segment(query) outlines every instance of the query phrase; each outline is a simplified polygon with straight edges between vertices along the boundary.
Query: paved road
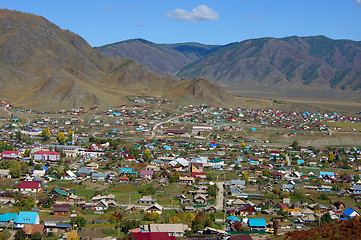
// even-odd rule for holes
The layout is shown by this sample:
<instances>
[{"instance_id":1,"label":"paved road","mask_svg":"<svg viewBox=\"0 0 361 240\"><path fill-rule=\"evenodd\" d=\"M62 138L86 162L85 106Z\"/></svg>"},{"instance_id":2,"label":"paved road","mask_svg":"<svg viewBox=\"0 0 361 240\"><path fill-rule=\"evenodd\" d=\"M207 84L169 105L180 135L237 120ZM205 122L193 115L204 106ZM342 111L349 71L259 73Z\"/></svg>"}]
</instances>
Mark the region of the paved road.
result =
<instances>
[{"instance_id":1,"label":"paved road","mask_svg":"<svg viewBox=\"0 0 361 240\"><path fill-rule=\"evenodd\" d=\"M186 116L184 115L189 115L193 113L186 113L182 114L182 115L171 118L165 121L160 122L154 125L151 132L152 132L150 139L151 137L151 139L154 138L155 134L155 130L158 129L156 128L165 123L167 123L173 121L177 119Z\"/></svg>"},{"instance_id":2,"label":"paved road","mask_svg":"<svg viewBox=\"0 0 361 240\"><path fill-rule=\"evenodd\" d=\"M216 206L215 206L217 210L223 210L224 206L224 186L223 188L224 182L217 182L216 184L219 190L218 191L216 198Z\"/></svg>"}]
</instances>

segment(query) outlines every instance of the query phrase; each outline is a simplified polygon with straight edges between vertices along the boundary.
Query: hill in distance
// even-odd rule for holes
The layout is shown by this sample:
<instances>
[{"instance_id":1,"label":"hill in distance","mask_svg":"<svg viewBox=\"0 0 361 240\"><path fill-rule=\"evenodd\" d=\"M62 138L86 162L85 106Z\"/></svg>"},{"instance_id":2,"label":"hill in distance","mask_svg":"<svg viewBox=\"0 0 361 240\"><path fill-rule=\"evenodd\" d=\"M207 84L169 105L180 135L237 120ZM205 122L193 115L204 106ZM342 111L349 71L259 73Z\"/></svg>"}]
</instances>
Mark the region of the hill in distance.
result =
<instances>
[{"instance_id":1,"label":"hill in distance","mask_svg":"<svg viewBox=\"0 0 361 240\"><path fill-rule=\"evenodd\" d=\"M208 51L204 51L200 54L196 51L192 54L188 53L192 58L175 65L167 58L167 63L173 67L164 68L164 64L160 63L165 58L155 53L166 46L167 52L172 45L157 44L148 42L144 40L131 40L105 46L97 49L109 55L119 55L113 48L121 47L123 52L128 52L126 57L138 61L156 71L160 71L164 74L171 75L176 73L176 77L192 79L198 78L207 79L220 84L227 90L232 91L236 96L240 93L261 92L260 96L274 97L287 95L305 97L315 96L319 98L332 98L336 96L340 98L348 98L357 95L361 90L361 42L346 40L335 40L322 36L300 37L295 36L284 38L264 38L247 40L222 46L209 46ZM184 56L175 48L170 48L177 53L177 59L185 59L178 56ZM146 46L148 50L144 51L138 48L139 45ZM131 44L133 48L129 49L127 44ZM145 55L139 56L140 52ZM176 46L183 46L181 43ZM188 65L182 66L185 62ZM191 52L192 48L187 48Z\"/></svg>"},{"instance_id":2,"label":"hill in distance","mask_svg":"<svg viewBox=\"0 0 361 240\"><path fill-rule=\"evenodd\" d=\"M131 59L145 66L146 66L154 72L162 75L171 76L175 76L178 70L190 63L217 50L221 46L215 45L207 45L196 43L163 44L158 44L142 39L132 39L94 48L98 51L102 53L106 56L118 56L124 58Z\"/></svg>"},{"instance_id":3,"label":"hill in distance","mask_svg":"<svg viewBox=\"0 0 361 240\"><path fill-rule=\"evenodd\" d=\"M69 31L64 30L40 16L2 9L0 15L0 95L11 104L25 108L50 110L55 109L62 109L78 107L103 106L114 106L127 102L126 96L133 95L143 95L166 98L178 102L191 104L189 94L192 94L192 98L200 102L209 99L220 100L233 98L227 93L216 84L203 84L197 83L194 87L199 89L194 92L190 91L189 85L193 81L187 80L181 82L173 78L155 74L150 69L139 64L132 60L115 57L107 57L95 50L81 37ZM187 97L179 93L176 97L170 94L171 92L184 93ZM218 91L202 89L209 86ZM222 94L216 97L216 93ZM208 81L203 79L202 83ZM196 94L200 92L204 94Z\"/></svg>"}]
</instances>

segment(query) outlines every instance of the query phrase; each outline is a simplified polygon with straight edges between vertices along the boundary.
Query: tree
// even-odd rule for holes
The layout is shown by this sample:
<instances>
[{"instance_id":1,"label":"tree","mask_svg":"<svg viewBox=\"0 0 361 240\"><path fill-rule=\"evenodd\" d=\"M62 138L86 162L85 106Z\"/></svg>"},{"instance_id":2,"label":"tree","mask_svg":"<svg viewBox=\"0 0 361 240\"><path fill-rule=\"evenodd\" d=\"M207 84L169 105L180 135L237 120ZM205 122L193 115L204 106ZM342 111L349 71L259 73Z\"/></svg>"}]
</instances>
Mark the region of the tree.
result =
<instances>
[{"instance_id":1,"label":"tree","mask_svg":"<svg viewBox=\"0 0 361 240\"><path fill-rule=\"evenodd\" d=\"M59 132L61 133L57 134L56 139L60 145L64 145L66 141L66 138L63 132Z\"/></svg>"},{"instance_id":2,"label":"tree","mask_svg":"<svg viewBox=\"0 0 361 240\"><path fill-rule=\"evenodd\" d=\"M76 218L71 220L72 225L73 224L76 224L77 226L77 227L81 228L85 226L87 222L86 221L83 217L76 217Z\"/></svg>"},{"instance_id":3,"label":"tree","mask_svg":"<svg viewBox=\"0 0 361 240\"><path fill-rule=\"evenodd\" d=\"M325 213L323 216L322 214L321 220L322 224L329 224L333 221L332 220L331 216L329 212Z\"/></svg>"},{"instance_id":4,"label":"tree","mask_svg":"<svg viewBox=\"0 0 361 240\"><path fill-rule=\"evenodd\" d=\"M34 199L31 197L26 197L28 198L19 197L21 198L17 200L14 205L15 206L19 207L21 210L25 210L25 211L29 210L34 207L35 203Z\"/></svg>"},{"instance_id":5,"label":"tree","mask_svg":"<svg viewBox=\"0 0 361 240\"><path fill-rule=\"evenodd\" d=\"M44 142L50 140L50 136L51 136L49 129L43 129L40 136L42 137L42 139Z\"/></svg>"},{"instance_id":6,"label":"tree","mask_svg":"<svg viewBox=\"0 0 361 240\"><path fill-rule=\"evenodd\" d=\"M26 235L24 231L22 230L18 230L14 236L14 239L17 240L24 240L26 239Z\"/></svg>"},{"instance_id":7,"label":"tree","mask_svg":"<svg viewBox=\"0 0 361 240\"><path fill-rule=\"evenodd\" d=\"M299 164L297 162L295 165L295 170L298 171L299 171Z\"/></svg>"},{"instance_id":8,"label":"tree","mask_svg":"<svg viewBox=\"0 0 361 240\"><path fill-rule=\"evenodd\" d=\"M22 136L20 131L17 131L16 133L16 137L18 143L19 141L19 144L22 140Z\"/></svg>"},{"instance_id":9,"label":"tree","mask_svg":"<svg viewBox=\"0 0 361 240\"><path fill-rule=\"evenodd\" d=\"M334 158L334 155L331 151L328 156L328 160L329 162L333 162Z\"/></svg>"},{"instance_id":10,"label":"tree","mask_svg":"<svg viewBox=\"0 0 361 240\"><path fill-rule=\"evenodd\" d=\"M10 174L13 178L17 178L21 176L21 164L17 162L13 162L11 165L10 170L9 174L10 172Z\"/></svg>"},{"instance_id":11,"label":"tree","mask_svg":"<svg viewBox=\"0 0 361 240\"><path fill-rule=\"evenodd\" d=\"M24 157L30 157L30 153L31 153L30 149L26 149L24 152Z\"/></svg>"},{"instance_id":12,"label":"tree","mask_svg":"<svg viewBox=\"0 0 361 240\"><path fill-rule=\"evenodd\" d=\"M35 233L31 235L30 240L41 240L42 238L42 234L39 232L35 232Z\"/></svg>"},{"instance_id":13,"label":"tree","mask_svg":"<svg viewBox=\"0 0 361 240\"><path fill-rule=\"evenodd\" d=\"M293 141L292 145L291 146L293 150L297 150L299 146L299 145L298 141Z\"/></svg>"},{"instance_id":14,"label":"tree","mask_svg":"<svg viewBox=\"0 0 361 240\"><path fill-rule=\"evenodd\" d=\"M266 169L265 167L262 171L264 177L265 176L270 177L271 175L270 169L266 167Z\"/></svg>"},{"instance_id":15,"label":"tree","mask_svg":"<svg viewBox=\"0 0 361 240\"><path fill-rule=\"evenodd\" d=\"M246 171L244 171L242 175L242 181L243 179L246 183L247 185L249 183L248 172Z\"/></svg>"},{"instance_id":16,"label":"tree","mask_svg":"<svg viewBox=\"0 0 361 240\"><path fill-rule=\"evenodd\" d=\"M72 142L73 140L73 132L71 131L70 130L67 134L67 141Z\"/></svg>"}]
</instances>

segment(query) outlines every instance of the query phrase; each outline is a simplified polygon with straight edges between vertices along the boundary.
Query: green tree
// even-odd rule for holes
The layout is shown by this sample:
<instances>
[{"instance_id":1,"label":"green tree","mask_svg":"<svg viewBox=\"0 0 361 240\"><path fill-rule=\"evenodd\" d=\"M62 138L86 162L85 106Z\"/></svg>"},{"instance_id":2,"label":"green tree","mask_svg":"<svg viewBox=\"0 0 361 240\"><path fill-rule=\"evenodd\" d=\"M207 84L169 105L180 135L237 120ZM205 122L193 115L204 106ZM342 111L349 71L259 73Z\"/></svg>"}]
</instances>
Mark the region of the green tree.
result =
<instances>
[{"instance_id":1,"label":"green tree","mask_svg":"<svg viewBox=\"0 0 361 240\"><path fill-rule=\"evenodd\" d=\"M323 224L329 224L333 221L332 220L331 216L329 212L328 212L324 214L323 214L321 218L322 225Z\"/></svg>"},{"instance_id":2,"label":"green tree","mask_svg":"<svg viewBox=\"0 0 361 240\"><path fill-rule=\"evenodd\" d=\"M297 150L299 146L299 145L298 141L293 141L292 145L291 146L293 150Z\"/></svg>"},{"instance_id":3,"label":"green tree","mask_svg":"<svg viewBox=\"0 0 361 240\"><path fill-rule=\"evenodd\" d=\"M265 167L262 171L264 177L265 176L270 177L271 175L270 169L266 167L266 169Z\"/></svg>"},{"instance_id":4,"label":"green tree","mask_svg":"<svg viewBox=\"0 0 361 240\"><path fill-rule=\"evenodd\" d=\"M41 240L42 238L42 234L39 232L35 232L35 233L31 235L30 240Z\"/></svg>"},{"instance_id":5,"label":"green tree","mask_svg":"<svg viewBox=\"0 0 361 240\"><path fill-rule=\"evenodd\" d=\"M249 182L248 172L246 171L245 170L242 174L242 181L243 179L246 183L247 185Z\"/></svg>"},{"instance_id":6,"label":"green tree","mask_svg":"<svg viewBox=\"0 0 361 240\"><path fill-rule=\"evenodd\" d=\"M72 142L73 140L73 132L71 131L70 130L67 134L67 141L68 141Z\"/></svg>"},{"instance_id":7,"label":"green tree","mask_svg":"<svg viewBox=\"0 0 361 240\"><path fill-rule=\"evenodd\" d=\"M20 143L22 140L22 136L20 131L17 131L15 136L16 138L18 143Z\"/></svg>"},{"instance_id":8,"label":"green tree","mask_svg":"<svg viewBox=\"0 0 361 240\"><path fill-rule=\"evenodd\" d=\"M66 141L66 138L63 132L59 132L61 133L57 134L56 139L60 145L64 145Z\"/></svg>"},{"instance_id":9,"label":"green tree","mask_svg":"<svg viewBox=\"0 0 361 240\"><path fill-rule=\"evenodd\" d=\"M10 172L9 172L12 177L15 178L19 178L21 175L21 164L17 162L14 161L11 166L10 168Z\"/></svg>"},{"instance_id":10,"label":"green tree","mask_svg":"<svg viewBox=\"0 0 361 240\"><path fill-rule=\"evenodd\" d=\"M16 240L24 240L26 239L26 235L24 231L23 230L19 230L15 233L14 238Z\"/></svg>"},{"instance_id":11,"label":"green tree","mask_svg":"<svg viewBox=\"0 0 361 240\"><path fill-rule=\"evenodd\" d=\"M31 153L30 149L26 149L24 152L24 157L27 157L25 158L30 157L30 153Z\"/></svg>"},{"instance_id":12,"label":"green tree","mask_svg":"<svg viewBox=\"0 0 361 240\"><path fill-rule=\"evenodd\" d=\"M77 227L81 228L85 226L87 222L86 221L83 217L76 217L76 218L71 220L71 222L74 226L76 224Z\"/></svg>"},{"instance_id":13,"label":"green tree","mask_svg":"<svg viewBox=\"0 0 361 240\"><path fill-rule=\"evenodd\" d=\"M50 136L51 136L49 129L43 129L40 135L42 138L42 139L44 142L50 140Z\"/></svg>"}]
</instances>

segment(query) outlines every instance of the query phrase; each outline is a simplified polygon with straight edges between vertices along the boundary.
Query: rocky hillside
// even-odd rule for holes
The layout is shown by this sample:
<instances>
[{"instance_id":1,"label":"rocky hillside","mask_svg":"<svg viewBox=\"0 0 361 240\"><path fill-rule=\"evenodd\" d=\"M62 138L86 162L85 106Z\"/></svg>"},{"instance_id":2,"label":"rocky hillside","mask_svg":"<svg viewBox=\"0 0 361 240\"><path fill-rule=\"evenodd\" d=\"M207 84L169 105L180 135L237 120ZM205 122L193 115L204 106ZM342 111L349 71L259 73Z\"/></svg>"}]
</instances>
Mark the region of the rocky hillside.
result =
<instances>
[{"instance_id":1,"label":"rocky hillside","mask_svg":"<svg viewBox=\"0 0 361 240\"><path fill-rule=\"evenodd\" d=\"M361 90L361 42L357 42L348 40L333 40L323 36L316 36L314 37L290 37L279 39L271 38L267 38L248 40L228 45L189 64L179 71L177 76L183 78L204 78L233 87L241 87L270 86L280 88L299 87L304 89L311 88Z\"/></svg>"},{"instance_id":2,"label":"rocky hillside","mask_svg":"<svg viewBox=\"0 0 361 240\"><path fill-rule=\"evenodd\" d=\"M179 84L176 79L155 74L147 68L131 60L126 60L119 57L107 57L95 50L81 37L69 31L63 30L42 17L8 10L0 10L0 96L12 104L26 108L49 109L60 109L84 106L114 106L126 101L126 96L133 95L144 95L160 97L166 97L175 101L186 102L188 97L180 96L174 97L169 94L169 89L175 90L179 86L179 92L184 92L188 85ZM202 96L206 100L208 96ZM224 98L219 95L219 99Z\"/></svg>"},{"instance_id":3,"label":"rocky hillside","mask_svg":"<svg viewBox=\"0 0 361 240\"><path fill-rule=\"evenodd\" d=\"M178 70L201 57L210 54L216 50L221 46L198 44L200 43L161 44L158 44L142 39L134 39L94 48L97 50L107 56L118 56L124 58L132 59L141 64L146 66L154 72L162 75L175 76Z\"/></svg>"}]
</instances>

